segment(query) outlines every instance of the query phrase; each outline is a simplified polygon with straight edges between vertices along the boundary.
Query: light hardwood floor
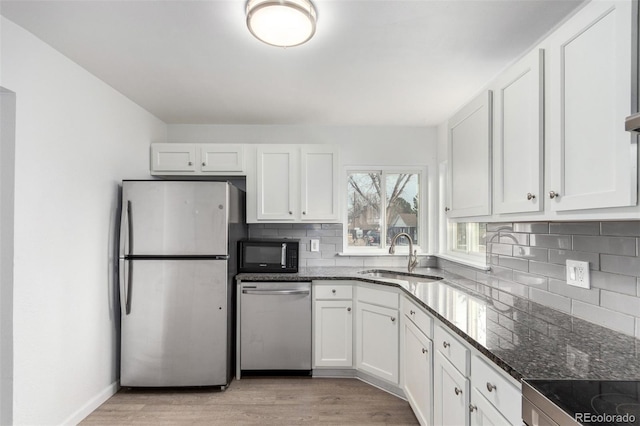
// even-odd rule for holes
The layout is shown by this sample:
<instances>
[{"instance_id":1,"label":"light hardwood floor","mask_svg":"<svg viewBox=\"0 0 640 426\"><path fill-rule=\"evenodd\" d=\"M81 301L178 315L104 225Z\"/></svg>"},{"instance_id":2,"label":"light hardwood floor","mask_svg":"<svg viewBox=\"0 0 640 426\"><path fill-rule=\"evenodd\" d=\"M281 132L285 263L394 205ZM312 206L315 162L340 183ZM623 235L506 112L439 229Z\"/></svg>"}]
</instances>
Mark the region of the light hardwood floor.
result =
<instances>
[{"instance_id":1,"label":"light hardwood floor","mask_svg":"<svg viewBox=\"0 0 640 426\"><path fill-rule=\"evenodd\" d=\"M407 402L356 379L340 379L293 377L253 377L233 381L226 391L206 389L165 390L151 389L122 389L83 421L82 425L262 425L297 425L302 424L353 425L385 424L392 425L414 425L418 423Z\"/></svg>"}]
</instances>

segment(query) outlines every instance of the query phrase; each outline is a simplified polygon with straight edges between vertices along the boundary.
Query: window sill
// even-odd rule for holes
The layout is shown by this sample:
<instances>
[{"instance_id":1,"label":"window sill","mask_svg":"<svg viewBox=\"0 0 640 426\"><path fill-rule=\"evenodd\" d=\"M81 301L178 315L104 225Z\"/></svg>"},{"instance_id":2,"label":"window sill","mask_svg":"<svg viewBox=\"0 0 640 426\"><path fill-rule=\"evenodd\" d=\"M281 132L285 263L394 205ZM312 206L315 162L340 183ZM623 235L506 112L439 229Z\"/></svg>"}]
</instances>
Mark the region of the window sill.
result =
<instances>
[{"instance_id":1,"label":"window sill","mask_svg":"<svg viewBox=\"0 0 640 426\"><path fill-rule=\"evenodd\" d=\"M474 268L479 270L486 271L490 270L490 266L486 265L486 259L483 257L467 256L455 254L447 253L445 254L437 254L436 257L453 262L466 266Z\"/></svg>"},{"instance_id":2,"label":"window sill","mask_svg":"<svg viewBox=\"0 0 640 426\"><path fill-rule=\"evenodd\" d=\"M388 251L373 251L371 252L342 252L336 253L336 256L341 257L386 257L403 256L407 256L409 255L408 251L403 253L397 251L393 254L389 254ZM429 254L423 253L417 253L417 257L425 257L434 256Z\"/></svg>"}]
</instances>

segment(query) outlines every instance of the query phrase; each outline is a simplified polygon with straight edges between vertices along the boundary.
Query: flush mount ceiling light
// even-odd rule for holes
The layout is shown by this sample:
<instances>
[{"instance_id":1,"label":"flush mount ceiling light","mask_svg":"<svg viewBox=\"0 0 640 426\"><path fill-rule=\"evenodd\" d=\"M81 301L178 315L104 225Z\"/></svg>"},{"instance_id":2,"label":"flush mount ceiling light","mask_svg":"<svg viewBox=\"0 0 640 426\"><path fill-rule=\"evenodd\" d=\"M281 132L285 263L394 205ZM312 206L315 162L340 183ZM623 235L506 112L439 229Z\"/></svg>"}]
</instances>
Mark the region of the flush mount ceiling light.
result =
<instances>
[{"instance_id":1,"label":"flush mount ceiling light","mask_svg":"<svg viewBox=\"0 0 640 426\"><path fill-rule=\"evenodd\" d=\"M258 39L267 44L282 47L291 47L305 43L314 35L316 27L316 12L312 3L308 0L249 0L246 5L247 25L251 33Z\"/></svg>"}]
</instances>

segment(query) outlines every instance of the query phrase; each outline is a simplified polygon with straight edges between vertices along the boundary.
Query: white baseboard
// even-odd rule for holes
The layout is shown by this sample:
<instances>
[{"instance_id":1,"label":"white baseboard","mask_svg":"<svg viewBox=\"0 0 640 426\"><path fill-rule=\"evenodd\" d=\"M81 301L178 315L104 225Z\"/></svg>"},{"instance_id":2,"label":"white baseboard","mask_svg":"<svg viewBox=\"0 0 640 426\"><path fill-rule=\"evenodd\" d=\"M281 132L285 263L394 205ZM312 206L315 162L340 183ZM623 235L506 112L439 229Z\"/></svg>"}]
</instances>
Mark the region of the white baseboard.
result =
<instances>
[{"instance_id":1,"label":"white baseboard","mask_svg":"<svg viewBox=\"0 0 640 426\"><path fill-rule=\"evenodd\" d=\"M115 381L92 398L79 409L70 415L62 424L65 425L77 425L90 414L117 392L120 388L119 381Z\"/></svg>"}]
</instances>

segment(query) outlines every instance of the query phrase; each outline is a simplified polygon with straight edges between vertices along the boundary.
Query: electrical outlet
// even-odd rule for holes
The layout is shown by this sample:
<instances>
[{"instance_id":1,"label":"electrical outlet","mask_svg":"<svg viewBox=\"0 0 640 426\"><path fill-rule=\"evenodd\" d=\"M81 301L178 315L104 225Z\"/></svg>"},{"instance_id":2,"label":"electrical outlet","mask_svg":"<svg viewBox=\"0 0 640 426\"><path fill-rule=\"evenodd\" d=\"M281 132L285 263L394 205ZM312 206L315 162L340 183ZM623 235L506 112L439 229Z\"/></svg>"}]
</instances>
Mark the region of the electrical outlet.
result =
<instances>
[{"instance_id":1,"label":"electrical outlet","mask_svg":"<svg viewBox=\"0 0 640 426\"><path fill-rule=\"evenodd\" d=\"M313 252L319 252L319 240L317 239L311 239L311 244L310 251Z\"/></svg>"},{"instance_id":2,"label":"electrical outlet","mask_svg":"<svg viewBox=\"0 0 640 426\"><path fill-rule=\"evenodd\" d=\"M587 289L590 289L589 262L578 261L570 260L566 260L566 276L567 284Z\"/></svg>"}]
</instances>

